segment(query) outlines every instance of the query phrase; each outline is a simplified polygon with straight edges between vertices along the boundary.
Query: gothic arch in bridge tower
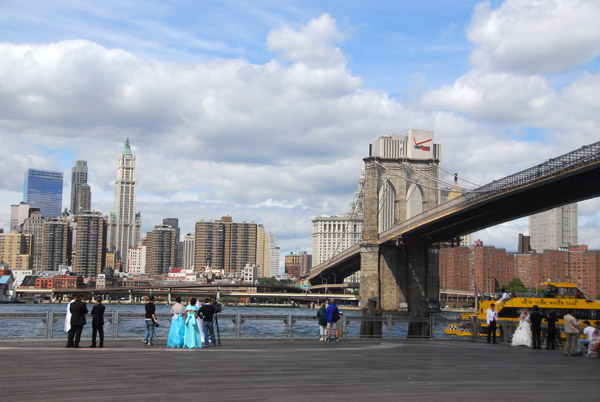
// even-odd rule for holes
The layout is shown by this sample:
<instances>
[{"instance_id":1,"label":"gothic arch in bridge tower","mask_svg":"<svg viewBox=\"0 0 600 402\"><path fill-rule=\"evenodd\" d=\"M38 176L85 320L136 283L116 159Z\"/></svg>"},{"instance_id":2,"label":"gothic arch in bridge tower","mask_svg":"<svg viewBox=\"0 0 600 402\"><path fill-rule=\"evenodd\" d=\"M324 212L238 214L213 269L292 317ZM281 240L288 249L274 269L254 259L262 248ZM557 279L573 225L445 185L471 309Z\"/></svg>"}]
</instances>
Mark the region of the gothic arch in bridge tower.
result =
<instances>
[{"instance_id":1,"label":"gothic arch in bridge tower","mask_svg":"<svg viewBox=\"0 0 600 402\"><path fill-rule=\"evenodd\" d=\"M408 190L406 198L406 215L405 219L409 219L423 212L423 208L424 192L422 187L420 184L412 183Z\"/></svg>"},{"instance_id":2,"label":"gothic arch in bridge tower","mask_svg":"<svg viewBox=\"0 0 600 402\"><path fill-rule=\"evenodd\" d=\"M379 205L378 228L379 232L382 232L394 226L395 222L396 196L396 189L391 180L387 177L379 195Z\"/></svg>"}]
</instances>

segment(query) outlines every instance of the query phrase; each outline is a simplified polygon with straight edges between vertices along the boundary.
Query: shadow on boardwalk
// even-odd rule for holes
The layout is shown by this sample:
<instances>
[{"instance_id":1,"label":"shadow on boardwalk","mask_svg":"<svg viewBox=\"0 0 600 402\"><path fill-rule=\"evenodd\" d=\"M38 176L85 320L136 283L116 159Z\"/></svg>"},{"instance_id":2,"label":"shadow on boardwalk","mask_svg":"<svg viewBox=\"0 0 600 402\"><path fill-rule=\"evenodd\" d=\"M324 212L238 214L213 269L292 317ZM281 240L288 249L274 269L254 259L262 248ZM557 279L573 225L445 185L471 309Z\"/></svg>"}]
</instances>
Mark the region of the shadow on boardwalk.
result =
<instances>
[{"instance_id":1,"label":"shadow on boardwalk","mask_svg":"<svg viewBox=\"0 0 600 402\"><path fill-rule=\"evenodd\" d=\"M104 349L64 349L65 342L0 342L1 369L0 380L3 401L85 400L90 401L186 401L191 400L218 401L410 401L597 401L600 397L600 359L563 356L561 351L539 351L499 344L419 340L387 341L342 340L339 344L305 340L227 340L220 347L197 350L169 350L160 342L150 348L139 341L107 341Z\"/></svg>"}]
</instances>

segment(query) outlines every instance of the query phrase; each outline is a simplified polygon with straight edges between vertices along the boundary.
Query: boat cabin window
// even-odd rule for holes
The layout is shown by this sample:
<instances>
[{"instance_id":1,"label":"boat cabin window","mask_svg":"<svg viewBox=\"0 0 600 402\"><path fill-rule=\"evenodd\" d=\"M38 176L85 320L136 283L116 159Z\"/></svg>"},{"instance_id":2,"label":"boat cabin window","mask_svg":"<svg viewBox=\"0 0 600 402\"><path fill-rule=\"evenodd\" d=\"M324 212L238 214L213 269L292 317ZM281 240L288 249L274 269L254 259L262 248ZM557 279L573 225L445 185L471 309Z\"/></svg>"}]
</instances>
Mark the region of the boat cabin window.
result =
<instances>
[{"instance_id":1,"label":"boat cabin window","mask_svg":"<svg viewBox=\"0 0 600 402\"><path fill-rule=\"evenodd\" d=\"M498 314L499 318L518 318L522 309L518 308L510 307L505 307L500 310Z\"/></svg>"}]
</instances>

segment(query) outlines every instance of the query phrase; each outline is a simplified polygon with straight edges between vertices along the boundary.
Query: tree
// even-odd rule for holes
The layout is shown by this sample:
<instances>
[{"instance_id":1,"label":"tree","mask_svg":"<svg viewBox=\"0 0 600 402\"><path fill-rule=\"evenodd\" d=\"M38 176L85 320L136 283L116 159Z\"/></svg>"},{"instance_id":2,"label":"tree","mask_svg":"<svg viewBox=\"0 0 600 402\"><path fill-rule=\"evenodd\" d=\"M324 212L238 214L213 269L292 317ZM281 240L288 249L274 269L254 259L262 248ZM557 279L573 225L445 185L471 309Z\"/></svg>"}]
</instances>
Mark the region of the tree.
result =
<instances>
[{"instance_id":1,"label":"tree","mask_svg":"<svg viewBox=\"0 0 600 402\"><path fill-rule=\"evenodd\" d=\"M516 277L514 277L508 284L506 287L506 291L510 293L522 293L527 292L528 289L527 289L525 285L520 278Z\"/></svg>"}]
</instances>

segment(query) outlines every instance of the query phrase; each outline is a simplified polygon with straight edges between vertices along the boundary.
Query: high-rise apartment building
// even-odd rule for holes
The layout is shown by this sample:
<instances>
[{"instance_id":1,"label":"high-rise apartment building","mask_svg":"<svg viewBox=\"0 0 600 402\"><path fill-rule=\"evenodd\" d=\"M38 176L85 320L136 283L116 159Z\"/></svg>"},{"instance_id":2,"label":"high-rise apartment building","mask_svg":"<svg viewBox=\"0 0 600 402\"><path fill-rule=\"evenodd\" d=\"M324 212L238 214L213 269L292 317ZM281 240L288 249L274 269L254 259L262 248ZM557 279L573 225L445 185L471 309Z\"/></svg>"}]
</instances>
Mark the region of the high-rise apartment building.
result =
<instances>
[{"instance_id":1,"label":"high-rise apartment building","mask_svg":"<svg viewBox=\"0 0 600 402\"><path fill-rule=\"evenodd\" d=\"M135 214L136 196L135 155L133 154L127 138L123 151L118 159L117 178L115 185L115 211L110 213L108 228L108 250L116 252L118 260L125 260L127 257L127 250L131 247L136 246L140 240L142 223L140 214Z\"/></svg>"},{"instance_id":2,"label":"high-rise apartment building","mask_svg":"<svg viewBox=\"0 0 600 402\"><path fill-rule=\"evenodd\" d=\"M441 247L439 255L440 286L452 290L466 290L473 291L477 289L479 293L498 292L514 278L518 277L529 288L540 288L542 282L548 281L571 282L588 295L593 298L600 296L600 251L589 251L585 245L571 247L567 250L546 250L542 253L530 252L521 254L486 246L466 247Z\"/></svg>"},{"instance_id":3,"label":"high-rise apartment building","mask_svg":"<svg viewBox=\"0 0 600 402\"><path fill-rule=\"evenodd\" d=\"M77 201L76 203L78 210L76 214L92 210L91 205L91 187L86 183L81 184L77 193Z\"/></svg>"},{"instance_id":4,"label":"high-rise apartment building","mask_svg":"<svg viewBox=\"0 0 600 402\"><path fill-rule=\"evenodd\" d=\"M184 236L183 249L183 264L182 266L184 270L189 270L194 268L195 239L195 235L189 233Z\"/></svg>"},{"instance_id":5,"label":"high-rise apartment building","mask_svg":"<svg viewBox=\"0 0 600 402\"><path fill-rule=\"evenodd\" d=\"M559 207L530 216L529 218L530 240L531 248L536 251L565 249L572 245L578 245L578 211L577 202Z\"/></svg>"},{"instance_id":6,"label":"high-rise apartment building","mask_svg":"<svg viewBox=\"0 0 600 402\"><path fill-rule=\"evenodd\" d=\"M73 263L73 271L88 278L93 278L102 273L105 265L105 256L107 237L107 224L105 219L100 212L90 211L77 216L77 226L75 252L75 257Z\"/></svg>"},{"instance_id":7,"label":"high-rise apartment building","mask_svg":"<svg viewBox=\"0 0 600 402\"><path fill-rule=\"evenodd\" d=\"M29 169L25 172L24 189L24 202L35 208L39 208L44 218L55 218L61 216L63 183L63 173L59 172L33 169Z\"/></svg>"},{"instance_id":8,"label":"high-rise apartment building","mask_svg":"<svg viewBox=\"0 0 600 402\"><path fill-rule=\"evenodd\" d=\"M260 276L265 278L268 277L273 277L279 275L280 253L280 249L276 242L276 234L267 233L262 225L258 225L257 232L257 264L260 268Z\"/></svg>"},{"instance_id":9,"label":"high-rise apartment building","mask_svg":"<svg viewBox=\"0 0 600 402\"><path fill-rule=\"evenodd\" d=\"M164 275L169 272L169 268L174 267L176 255L176 230L170 226L166 225L156 225L153 230L148 232L146 238L146 274L153 275Z\"/></svg>"},{"instance_id":10,"label":"high-rise apartment building","mask_svg":"<svg viewBox=\"0 0 600 402\"><path fill-rule=\"evenodd\" d=\"M32 246L32 235L19 233L7 233L9 234L0 233L0 262L3 262L8 265L8 269L15 270L32 270L32 260L31 256Z\"/></svg>"},{"instance_id":11,"label":"high-rise apartment building","mask_svg":"<svg viewBox=\"0 0 600 402\"><path fill-rule=\"evenodd\" d=\"M336 216L322 215L313 219L313 233L312 237L313 241L312 268L328 260L347 249L357 244L362 240L364 212L364 172L359 179L358 184L358 188L350 205L350 212Z\"/></svg>"},{"instance_id":12,"label":"high-rise apartment building","mask_svg":"<svg viewBox=\"0 0 600 402\"><path fill-rule=\"evenodd\" d=\"M33 272L37 273L44 269L43 266L43 233L44 221L41 212L38 208L30 208L28 218L26 218L21 226L22 230L22 233L32 235L31 242L31 259L32 259L31 263Z\"/></svg>"},{"instance_id":13,"label":"high-rise apartment building","mask_svg":"<svg viewBox=\"0 0 600 402\"><path fill-rule=\"evenodd\" d=\"M91 209L89 205L81 205L81 200L79 195L82 184L87 184L87 179L88 173L87 162L83 160L79 160L75 162L75 166L72 168L71 181L70 213L76 215L80 213L80 211L88 211ZM84 198L85 202L88 200ZM89 193L89 185L88 188Z\"/></svg>"},{"instance_id":14,"label":"high-rise apartment building","mask_svg":"<svg viewBox=\"0 0 600 402\"><path fill-rule=\"evenodd\" d=\"M222 269L226 272L233 272L240 276L243 268L248 263L257 264L257 223L233 222L231 216L224 216L221 220L196 222L195 229L195 269L199 270L205 267L210 267L214 269Z\"/></svg>"},{"instance_id":15,"label":"high-rise apartment building","mask_svg":"<svg viewBox=\"0 0 600 402\"><path fill-rule=\"evenodd\" d=\"M164 218L162 224L167 225L171 227L176 230L176 235L175 262L174 266L180 268L182 267L183 263L183 250L180 243L180 229L178 225L178 218Z\"/></svg>"},{"instance_id":16,"label":"high-rise apartment building","mask_svg":"<svg viewBox=\"0 0 600 402\"><path fill-rule=\"evenodd\" d=\"M72 229L67 221L63 219L50 219L43 222L42 253L42 270L58 270L59 265L71 265L72 245Z\"/></svg>"}]
</instances>

